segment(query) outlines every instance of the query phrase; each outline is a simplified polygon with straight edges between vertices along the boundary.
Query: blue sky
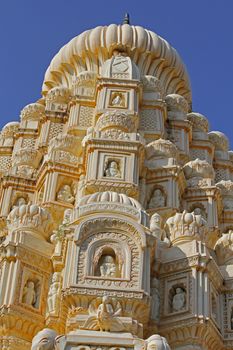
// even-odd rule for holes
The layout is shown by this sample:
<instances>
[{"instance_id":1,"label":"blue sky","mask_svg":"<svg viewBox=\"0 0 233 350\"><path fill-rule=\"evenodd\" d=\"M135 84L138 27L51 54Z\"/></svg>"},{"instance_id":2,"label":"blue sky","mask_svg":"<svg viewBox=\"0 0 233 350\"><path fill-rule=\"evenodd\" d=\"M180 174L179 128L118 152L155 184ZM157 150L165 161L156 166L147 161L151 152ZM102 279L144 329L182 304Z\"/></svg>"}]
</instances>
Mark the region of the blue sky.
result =
<instances>
[{"instance_id":1,"label":"blue sky","mask_svg":"<svg viewBox=\"0 0 233 350\"><path fill-rule=\"evenodd\" d=\"M106 25L112 23L121 23L125 12L129 12L132 24L143 26L154 31L165 39L177 49L187 67L192 85L193 101L193 110L204 114L209 120L211 130L219 130L225 133L230 140L233 148L233 110L232 106L233 94L233 0L148 0L136 1L91 0L87 1L73 0L0 0L0 40L1 44L0 65L0 106L0 128L9 121L18 120L20 111L26 104L36 101L39 97L44 74L52 58L62 46L75 36L87 29L100 25Z\"/></svg>"}]
</instances>

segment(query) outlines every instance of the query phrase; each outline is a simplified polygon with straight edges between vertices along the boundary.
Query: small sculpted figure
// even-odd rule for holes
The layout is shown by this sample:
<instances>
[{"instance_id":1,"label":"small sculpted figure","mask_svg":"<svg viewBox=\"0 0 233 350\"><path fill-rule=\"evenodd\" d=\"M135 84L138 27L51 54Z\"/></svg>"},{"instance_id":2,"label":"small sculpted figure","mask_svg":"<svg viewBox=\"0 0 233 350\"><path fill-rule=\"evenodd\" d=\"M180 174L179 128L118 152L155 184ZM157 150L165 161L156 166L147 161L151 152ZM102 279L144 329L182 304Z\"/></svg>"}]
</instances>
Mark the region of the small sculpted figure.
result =
<instances>
[{"instance_id":1,"label":"small sculpted figure","mask_svg":"<svg viewBox=\"0 0 233 350\"><path fill-rule=\"evenodd\" d=\"M34 282L29 280L30 281L27 281L25 286L23 290L22 302L26 304L34 307L36 303L36 294Z\"/></svg>"},{"instance_id":2,"label":"small sculpted figure","mask_svg":"<svg viewBox=\"0 0 233 350\"><path fill-rule=\"evenodd\" d=\"M36 334L34 338L32 339L32 343L31 350L55 350L55 338L57 337L57 333L53 330L48 328L45 328Z\"/></svg>"},{"instance_id":3,"label":"small sculpted figure","mask_svg":"<svg viewBox=\"0 0 233 350\"><path fill-rule=\"evenodd\" d=\"M116 265L115 260L111 255L105 255L104 257L103 255L102 261L100 267L100 275L103 277L116 277L117 273L117 269Z\"/></svg>"},{"instance_id":4,"label":"small sculpted figure","mask_svg":"<svg viewBox=\"0 0 233 350\"><path fill-rule=\"evenodd\" d=\"M153 208L164 207L165 205L165 198L163 192L159 189L155 189L150 200L149 205L149 209Z\"/></svg>"},{"instance_id":5,"label":"small sculpted figure","mask_svg":"<svg viewBox=\"0 0 233 350\"><path fill-rule=\"evenodd\" d=\"M162 234L162 230L161 226L162 222L161 217L158 213L154 213L151 217L150 224L150 229L152 233L152 235L156 237L161 240Z\"/></svg>"},{"instance_id":6,"label":"small sculpted figure","mask_svg":"<svg viewBox=\"0 0 233 350\"><path fill-rule=\"evenodd\" d=\"M99 331L120 332L124 330L125 328L120 319L118 318L122 315L122 310L121 306L119 302L115 300L115 304L111 297L105 295L105 296L102 297L102 301L99 305L97 309L94 313L91 312L92 314L85 323L83 327L83 329L95 330ZM91 307L89 311L90 313L91 309Z\"/></svg>"},{"instance_id":7,"label":"small sculpted figure","mask_svg":"<svg viewBox=\"0 0 233 350\"><path fill-rule=\"evenodd\" d=\"M17 199L13 207L13 209L16 207L18 207L24 204L28 204L27 203L24 197L21 197L17 198Z\"/></svg>"},{"instance_id":8,"label":"small sculpted figure","mask_svg":"<svg viewBox=\"0 0 233 350\"><path fill-rule=\"evenodd\" d=\"M105 172L106 177L114 177L118 178L121 177L121 173L119 169L118 168L118 163L115 161L110 161L108 165Z\"/></svg>"},{"instance_id":9,"label":"small sculpted figure","mask_svg":"<svg viewBox=\"0 0 233 350\"><path fill-rule=\"evenodd\" d=\"M146 350L172 350L167 342L166 338L163 337L157 334L156 334L154 335L153 335L146 340L146 346L147 344Z\"/></svg>"},{"instance_id":10,"label":"small sculpted figure","mask_svg":"<svg viewBox=\"0 0 233 350\"><path fill-rule=\"evenodd\" d=\"M122 94L115 94L113 97L112 102L111 100L111 105L113 106L117 106L124 107L124 96L123 98Z\"/></svg>"},{"instance_id":11,"label":"small sculpted figure","mask_svg":"<svg viewBox=\"0 0 233 350\"><path fill-rule=\"evenodd\" d=\"M72 193L71 186L69 185L63 185L60 189L58 193L57 194L57 200L71 204L73 204L75 199Z\"/></svg>"},{"instance_id":12,"label":"small sculpted figure","mask_svg":"<svg viewBox=\"0 0 233 350\"><path fill-rule=\"evenodd\" d=\"M58 312L59 300L60 281L60 274L59 272L55 272L53 275L52 280L48 295L48 311L51 313L56 313L57 310Z\"/></svg>"},{"instance_id":13,"label":"small sculpted figure","mask_svg":"<svg viewBox=\"0 0 233 350\"><path fill-rule=\"evenodd\" d=\"M151 217L150 224L150 230L153 236L154 236L160 240L160 247L170 247L171 243L169 238L168 238L167 234L163 228L162 230L162 220L161 216L157 213L154 213Z\"/></svg>"},{"instance_id":14,"label":"small sculpted figure","mask_svg":"<svg viewBox=\"0 0 233 350\"><path fill-rule=\"evenodd\" d=\"M176 292L174 296L173 295L172 306L172 311L175 312L180 311L185 308L186 302L186 295L185 291L181 288L176 288Z\"/></svg>"}]
</instances>

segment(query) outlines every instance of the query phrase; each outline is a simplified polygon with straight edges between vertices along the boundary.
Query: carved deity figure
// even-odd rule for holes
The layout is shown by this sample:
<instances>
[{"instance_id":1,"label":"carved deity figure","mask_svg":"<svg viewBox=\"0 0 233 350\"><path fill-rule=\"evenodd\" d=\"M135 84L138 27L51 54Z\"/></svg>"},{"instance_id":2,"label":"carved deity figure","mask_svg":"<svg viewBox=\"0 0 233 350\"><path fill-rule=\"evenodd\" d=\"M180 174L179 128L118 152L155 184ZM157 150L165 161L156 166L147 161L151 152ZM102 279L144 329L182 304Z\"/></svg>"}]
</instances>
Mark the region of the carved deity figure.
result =
<instances>
[{"instance_id":1,"label":"carved deity figure","mask_svg":"<svg viewBox=\"0 0 233 350\"><path fill-rule=\"evenodd\" d=\"M90 316L83 326L84 329L97 330L103 331L120 332L124 330L124 326L119 318L120 317L122 313L122 309L120 303L115 300L115 304L111 297L106 296L103 296L101 304L99 304L94 316ZM91 309L90 307L90 312L92 313Z\"/></svg>"},{"instance_id":2,"label":"carved deity figure","mask_svg":"<svg viewBox=\"0 0 233 350\"><path fill-rule=\"evenodd\" d=\"M153 236L154 236L160 240L161 241L160 244L161 247L169 247L171 244L170 240L167 235L166 231L163 229L162 228L162 220L161 216L157 213L155 213L151 216L150 225L150 230Z\"/></svg>"},{"instance_id":3,"label":"carved deity figure","mask_svg":"<svg viewBox=\"0 0 233 350\"><path fill-rule=\"evenodd\" d=\"M125 101L124 96L120 93L115 93L113 96L111 103L111 106L115 106L118 107L116 106L124 107L125 105Z\"/></svg>"},{"instance_id":4,"label":"carved deity figure","mask_svg":"<svg viewBox=\"0 0 233 350\"><path fill-rule=\"evenodd\" d=\"M155 189L153 193L149 202L149 209L153 208L164 207L165 205L165 197L163 193L160 189Z\"/></svg>"},{"instance_id":5,"label":"carved deity figure","mask_svg":"<svg viewBox=\"0 0 233 350\"><path fill-rule=\"evenodd\" d=\"M47 328L45 328L36 334L36 336L32 339L32 343L31 350L55 350L55 345L56 341L55 340L57 336L57 334L54 330Z\"/></svg>"},{"instance_id":6,"label":"carved deity figure","mask_svg":"<svg viewBox=\"0 0 233 350\"><path fill-rule=\"evenodd\" d=\"M108 163L105 173L106 177L114 177L118 178L121 177L121 173L118 167L118 163L116 161L112 161Z\"/></svg>"},{"instance_id":7,"label":"carved deity figure","mask_svg":"<svg viewBox=\"0 0 233 350\"><path fill-rule=\"evenodd\" d=\"M53 275L51 284L48 295L48 309L49 313L55 313L58 311L59 301L60 280L60 274L59 272L55 272Z\"/></svg>"},{"instance_id":8,"label":"carved deity figure","mask_svg":"<svg viewBox=\"0 0 233 350\"><path fill-rule=\"evenodd\" d=\"M22 302L25 304L35 307L36 301L36 294L35 285L33 281L28 280L25 285L23 291Z\"/></svg>"},{"instance_id":9,"label":"carved deity figure","mask_svg":"<svg viewBox=\"0 0 233 350\"><path fill-rule=\"evenodd\" d=\"M111 255L104 255L101 260L100 271L100 275L103 277L117 277L117 268L115 260Z\"/></svg>"},{"instance_id":10,"label":"carved deity figure","mask_svg":"<svg viewBox=\"0 0 233 350\"><path fill-rule=\"evenodd\" d=\"M23 197L18 197L15 203L12 208L13 209L16 207L18 207L22 205L27 204L26 199Z\"/></svg>"},{"instance_id":11,"label":"carved deity figure","mask_svg":"<svg viewBox=\"0 0 233 350\"><path fill-rule=\"evenodd\" d=\"M159 320L160 308L160 298L159 293L157 288L152 288L151 293L151 319L155 321L157 321Z\"/></svg>"},{"instance_id":12,"label":"carved deity figure","mask_svg":"<svg viewBox=\"0 0 233 350\"><path fill-rule=\"evenodd\" d=\"M173 296L172 305L172 311L175 312L180 311L185 308L186 302L186 295L185 291L181 288L177 287L175 291L175 295Z\"/></svg>"},{"instance_id":13,"label":"carved deity figure","mask_svg":"<svg viewBox=\"0 0 233 350\"><path fill-rule=\"evenodd\" d=\"M166 338L159 336L161 335L156 334L154 335L153 335L146 340L146 346L147 344L146 350L172 350L167 342Z\"/></svg>"},{"instance_id":14,"label":"carved deity figure","mask_svg":"<svg viewBox=\"0 0 233 350\"><path fill-rule=\"evenodd\" d=\"M66 184L61 187L57 194L57 200L71 204L73 204L75 199L72 192L71 187L71 186Z\"/></svg>"}]
</instances>

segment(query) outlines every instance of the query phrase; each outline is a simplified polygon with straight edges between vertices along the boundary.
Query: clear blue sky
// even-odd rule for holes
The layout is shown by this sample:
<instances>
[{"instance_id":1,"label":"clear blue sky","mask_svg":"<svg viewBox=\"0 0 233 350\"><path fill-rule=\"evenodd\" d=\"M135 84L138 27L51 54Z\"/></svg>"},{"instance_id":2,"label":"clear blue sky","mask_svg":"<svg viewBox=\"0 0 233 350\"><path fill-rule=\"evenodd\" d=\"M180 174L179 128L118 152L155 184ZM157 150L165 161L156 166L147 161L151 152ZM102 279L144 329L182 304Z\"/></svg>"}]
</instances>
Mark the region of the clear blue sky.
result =
<instances>
[{"instance_id":1,"label":"clear blue sky","mask_svg":"<svg viewBox=\"0 0 233 350\"><path fill-rule=\"evenodd\" d=\"M233 0L128 0L107 0L39 0L0 0L0 40L1 44L0 65L0 128L9 121L18 120L20 111L26 104L36 101L39 97L44 74L52 58L62 46L75 36L87 29L100 25L106 25L112 23L120 23L125 12L129 12L131 17L131 24L140 25L152 30L164 38L177 49L187 67L191 81L193 96L193 110L201 113L208 117L212 130L219 130L225 133L230 140L233 148L233 4Z\"/></svg>"}]
</instances>

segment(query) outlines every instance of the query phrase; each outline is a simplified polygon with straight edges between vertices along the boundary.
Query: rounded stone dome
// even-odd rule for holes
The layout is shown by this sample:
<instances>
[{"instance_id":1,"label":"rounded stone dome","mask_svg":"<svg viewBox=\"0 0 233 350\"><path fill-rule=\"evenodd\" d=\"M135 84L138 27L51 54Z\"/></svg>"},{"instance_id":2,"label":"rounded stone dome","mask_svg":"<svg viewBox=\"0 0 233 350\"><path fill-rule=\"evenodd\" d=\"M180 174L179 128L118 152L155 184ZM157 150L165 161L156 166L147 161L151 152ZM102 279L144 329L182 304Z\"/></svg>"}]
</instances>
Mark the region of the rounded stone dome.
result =
<instances>
[{"instance_id":1,"label":"rounded stone dome","mask_svg":"<svg viewBox=\"0 0 233 350\"><path fill-rule=\"evenodd\" d=\"M93 71L99 75L101 68L109 58L110 60L115 49L125 53L134 63L138 67L141 76L149 75L153 70L153 75L160 79L162 86L166 86L166 94L177 93L185 97L189 104L191 104L191 89L188 75L185 66L176 50L165 40L153 32L138 26L133 26L126 24L120 25L112 24L108 26L101 26L88 30L77 36L59 50L51 62L45 74L42 90L44 96L52 88L61 84L61 81L66 82L66 86L71 88L73 76L77 76L81 71ZM165 68L161 70L161 60Z\"/></svg>"},{"instance_id":2,"label":"rounded stone dome","mask_svg":"<svg viewBox=\"0 0 233 350\"><path fill-rule=\"evenodd\" d=\"M228 151L229 147L229 142L227 136L223 133L219 131L212 131L208 133L210 141L214 144L216 150L223 151Z\"/></svg>"},{"instance_id":3,"label":"rounded stone dome","mask_svg":"<svg viewBox=\"0 0 233 350\"><path fill-rule=\"evenodd\" d=\"M195 113L193 112L188 114L187 115L187 119L192 123L193 131L197 131L208 132L209 128L209 123L207 118L203 115L199 113Z\"/></svg>"},{"instance_id":4,"label":"rounded stone dome","mask_svg":"<svg viewBox=\"0 0 233 350\"><path fill-rule=\"evenodd\" d=\"M119 193L110 191L106 191L104 192L98 192L90 195L84 196L86 197L81 198L77 205L78 207L89 204L93 203L104 202L109 202L121 204L128 206L131 206L137 209L142 209L142 207L140 203L136 200L122 193Z\"/></svg>"},{"instance_id":5,"label":"rounded stone dome","mask_svg":"<svg viewBox=\"0 0 233 350\"><path fill-rule=\"evenodd\" d=\"M146 340L147 348L149 350L155 349L158 350L171 350L171 349L166 339L158 334L155 334L151 336Z\"/></svg>"},{"instance_id":6,"label":"rounded stone dome","mask_svg":"<svg viewBox=\"0 0 233 350\"><path fill-rule=\"evenodd\" d=\"M38 120L42 117L43 117L45 109L44 105L43 105L39 103L32 103L27 105L21 110L21 112L20 117L21 121L30 120Z\"/></svg>"}]
</instances>

